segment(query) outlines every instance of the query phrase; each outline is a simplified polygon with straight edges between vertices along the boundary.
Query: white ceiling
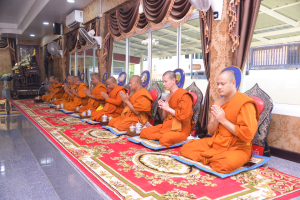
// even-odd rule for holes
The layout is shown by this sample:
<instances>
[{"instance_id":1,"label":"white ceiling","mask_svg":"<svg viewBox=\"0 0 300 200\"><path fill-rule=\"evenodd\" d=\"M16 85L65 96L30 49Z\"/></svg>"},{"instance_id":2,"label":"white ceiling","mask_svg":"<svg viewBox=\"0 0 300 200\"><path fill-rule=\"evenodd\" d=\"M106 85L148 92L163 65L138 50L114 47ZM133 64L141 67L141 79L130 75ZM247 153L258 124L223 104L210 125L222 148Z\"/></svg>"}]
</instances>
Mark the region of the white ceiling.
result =
<instances>
[{"instance_id":1,"label":"white ceiling","mask_svg":"<svg viewBox=\"0 0 300 200\"><path fill-rule=\"evenodd\" d=\"M68 3L67 0L0 0L0 33L2 37L15 37L19 39L23 39L38 40L48 33L53 30L53 22L61 23L65 21L65 17L74 10L80 10L93 1L94 0L75 0L75 3ZM49 22L49 25L43 25L43 22ZM30 34L34 34L36 37L30 37Z\"/></svg>"}]
</instances>

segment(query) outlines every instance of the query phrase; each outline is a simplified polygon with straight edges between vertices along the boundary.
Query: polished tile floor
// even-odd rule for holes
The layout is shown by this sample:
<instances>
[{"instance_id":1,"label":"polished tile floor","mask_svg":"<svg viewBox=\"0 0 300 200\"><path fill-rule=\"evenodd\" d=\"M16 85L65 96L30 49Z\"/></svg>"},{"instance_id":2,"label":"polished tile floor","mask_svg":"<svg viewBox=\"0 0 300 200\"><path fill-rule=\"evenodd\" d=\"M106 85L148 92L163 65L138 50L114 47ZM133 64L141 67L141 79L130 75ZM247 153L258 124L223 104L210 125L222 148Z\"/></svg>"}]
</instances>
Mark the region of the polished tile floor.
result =
<instances>
[{"instance_id":1,"label":"polished tile floor","mask_svg":"<svg viewBox=\"0 0 300 200\"><path fill-rule=\"evenodd\" d=\"M39 131L32 123L21 114L14 114L10 115L0 115L0 199L4 200L8 199L25 200L35 199L40 200L44 199L55 200L59 199L66 200L89 200L110 199L104 192L90 181L73 166ZM266 165L277 169L288 174L300 177L300 164L274 157L272 157Z\"/></svg>"},{"instance_id":2,"label":"polished tile floor","mask_svg":"<svg viewBox=\"0 0 300 200\"><path fill-rule=\"evenodd\" d=\"M10 199L21 200L29 200L33 199L42 200L42 199L57 200L61 199L64 200L89 200L110 199L102 190L95 186L70 163L65 158L39 131L34 125L21 114L16 114L12 115L0 115L0 200Z\"/></svg>"}]
</instances>

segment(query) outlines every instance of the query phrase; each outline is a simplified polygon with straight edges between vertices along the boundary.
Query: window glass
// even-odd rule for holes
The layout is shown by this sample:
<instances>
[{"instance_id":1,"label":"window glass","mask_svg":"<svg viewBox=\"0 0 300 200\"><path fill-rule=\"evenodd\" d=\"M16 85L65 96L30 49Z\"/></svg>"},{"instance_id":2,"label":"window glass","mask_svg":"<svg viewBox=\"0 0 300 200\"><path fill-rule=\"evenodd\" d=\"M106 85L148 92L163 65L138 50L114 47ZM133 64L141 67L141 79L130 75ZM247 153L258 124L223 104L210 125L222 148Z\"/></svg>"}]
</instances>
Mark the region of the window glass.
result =
<instances>
[{"instance_id":1,"label":"window glass","mask_svg":"<svg viewBox=\"0 0 300 200\"><path fill-rule=\"evenodd\" d=\"M148 40L148 33L144 33L146 34L138 35L134 36L129 38L129 50L130 54L129 63L129 73L128 78L129 78L133 75L141 75L141 74L143 71L148 69L147 61L148 55L148 45L146 44Z\"/></svg>"},{"instance_id":2,"label":"window glass","mask_svg":"<svg viewBox=\"0 0 300 200\"><path fill-rule=\"evenodd\" d=\"M80 51L82 52L78 52L77 55L77 75L80 76L81 76L81 75L84 71L84 51Z\"/></svg>"},{"instance_id":3,"label":"window glass","mask_svg":"<svg viewBox=\"0 0 300 200\"><path fill-rule=\"evenodd\" d=\"M75 75L75 52L70 55L69 70L69 74L71 75Z\"/></svg>"},{"instance_id":4,"label":"window glass","mask_svg":"<svg viewBox=\"0 0 300 200\"><path fill-rule=\"evenodd\" d=\"M202 53L201 39L200 28L200 23L199 18L190 20L181 26L181 51L180 68L184 70L186 75L185 84L183 88L186 88L194 82L200 89L204 96L205 95L206 89L208 83L205 72Z\"/></svg>"},{"instance_id":5,"label":"window glass","mask_svg":"<svg viewBox=\"0 0 300 200\"><path fill-rule=\"evenodd\" d=\"M153 85L156 81L160 86L163 92L164 91L162 83L162 74L167 71L170 70L174 71L177 67L177 58L176 54L177 38L177 27L168 26L170 27L163 28L152 32L152 83Z\"/></svg>"},{"instance_id":6,"label":"window glass","mask_svg":"<svg viewBox=\"0 0 300 200\"><path fill-rule=\"evenodd\" d=\"M117 79L120 73L124 71L125 73L126 69L126 62L125 64L126 56L126 41L127 40L123 39L120 41L114 41L113 44L113 50L112 67L111 75L115 77Z\"/></svg>"},{"instance_id":7,"label":"window glass","mask_svg":"<svg viewBox=\"0 0 300 200\"><path fill-rule=\"evenodd\" d=\"M87 81L85 82L90 86L91 73L92 75L94 70L93 63L93 49L87 49L86 52L86 70L85 77Z\"/></svg>"}]
</instances>

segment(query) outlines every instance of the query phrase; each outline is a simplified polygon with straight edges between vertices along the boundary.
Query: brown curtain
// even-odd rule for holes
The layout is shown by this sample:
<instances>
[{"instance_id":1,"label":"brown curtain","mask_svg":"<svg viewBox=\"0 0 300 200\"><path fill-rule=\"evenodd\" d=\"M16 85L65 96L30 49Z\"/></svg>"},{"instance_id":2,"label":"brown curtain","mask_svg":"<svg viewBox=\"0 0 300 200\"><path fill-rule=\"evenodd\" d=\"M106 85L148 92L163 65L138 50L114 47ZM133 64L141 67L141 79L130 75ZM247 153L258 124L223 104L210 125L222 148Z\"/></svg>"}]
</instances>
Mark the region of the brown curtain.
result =
<instances>
[{"instance_id":1,"label":"brown curtain","mask_svg":"<svg viewBox=\"0 0 300 200\"><path fill-rule=\"evenodd\" d=\"M139 9L140 1L135 1L132 6L126 9L123 8L117 9L116 14L116 16L118 20L118 26L119 30L125 33L129 33L138 22L139 20Z\"/></svg>"},{"instance_id":2,"label":"brown curtain","mask_svg":"<svg viewBox=\"0 0 300 200\"><path fill-rule=\"evenodd\" d=\"M204 66L208 82L208 85L206 91L203 110L201 120L201 126L202 130L207 130L207 127L209 119L208 120L209 114L209 98L210 82L210 78L211 58L210 50L211 38L211 33L213 16L213 12L211 8L206 12L207 13L199 11L200 19L199 17L200 23L201 40L202 46L202 50Z\"/></svg>"},{"instance_id":3,"label":"brown curtain","mask_svg":"<svg viewBox=\"0 0 300 200\"><path fill-rule=\"evenodd\" d=\"M116 36L117 37L121 36L120 32L119 31L118 23L116 13L111 13L109 16L109 29L112 35Z\"/></svg>"},{"instance_id":4,"label":"brown curtain","mask_svg":"<svg viewBox=\"0 0 300 200\"><path fill-rule=\"evenodd\" d=\"M148 21L152 22L157 24L162 22L165 17L167 16L168 12L170 12L170 7L171 9L173 0L142 0L144 13Z\"/></svg>"},{"instance_id":5,"label":"brown curtain","mask_svg":"<svg viewBox=\"0 0 300 200\"><path fill-rule=\"evenodd\" d=\"M77 40L78 30L75 30L71 32L66 35L66 47L68 52L70 52L76 48Z\"/></svg>"},{"instance_id":6,"label":"brown curtain","mask_svg":"<svg viewBox=\"0 0 300 200\"><path fill-rule=\"evenodd\" d=\"M259 11L261 0L243 0L236 4L230 6L232 23L231 26L232 27L231 36L233 38L234 45L232 50L234 51L232 59L232 64L238 67L243 70L248 54L252 39ZM236 17L236 22L235 20Z\"/></svg>"},{"instance_id":7,"label":"brown curtain","mask_svg":"<svg viewBox=\"0 0 300 200\"><path fill-rule=\"evenodd\" d=\"M109 77L110 77L112 61L113 51L113 40L114 40L112 35L111 34L109 30L110 28L108 23L107 23L105 23L104 28L104 35L105 37L103 45L103 56L102 60L107 70L108 76ZM107 16L106 14L105 19L106 22L110 19L111 16L109 15Z\"/></svg>"},{"instance_id":8,"label":"brown curtain","mask_svg":"<svg viewBox=\"0 0 300 200\"><path fill-rule=\"evenodd\" d=\"M170 13L169 21L172 26L180 26L184 24L187 21L191 14L193 10L193 8L190 2L186 0L175 0L174 3L174 4Z\"/></svg>"}]
</instances>

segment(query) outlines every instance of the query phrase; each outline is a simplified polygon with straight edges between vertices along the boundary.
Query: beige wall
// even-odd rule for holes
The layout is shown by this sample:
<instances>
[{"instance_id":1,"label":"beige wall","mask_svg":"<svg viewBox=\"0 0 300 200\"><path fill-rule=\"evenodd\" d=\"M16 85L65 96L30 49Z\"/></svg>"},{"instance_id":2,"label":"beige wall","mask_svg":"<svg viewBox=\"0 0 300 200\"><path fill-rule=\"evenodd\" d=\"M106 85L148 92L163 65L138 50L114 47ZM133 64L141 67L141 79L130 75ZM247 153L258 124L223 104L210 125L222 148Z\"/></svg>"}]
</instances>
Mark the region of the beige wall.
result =
<instances>
[{"instance_id":1,"label":"beige wall","mask_svg":"<svg viewBox=\"0 0 300 200\"><path fill-rule=\"evenodd\" d=\"M300 154L300 117L288 116L286 115L272 114L271 123L268 137L267 139L270 146L276 147L278 148L296 152Z\"/></svg>"}]
</instances>

